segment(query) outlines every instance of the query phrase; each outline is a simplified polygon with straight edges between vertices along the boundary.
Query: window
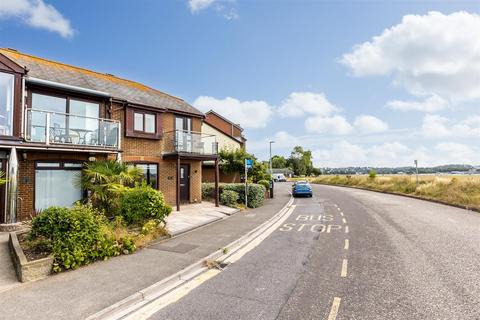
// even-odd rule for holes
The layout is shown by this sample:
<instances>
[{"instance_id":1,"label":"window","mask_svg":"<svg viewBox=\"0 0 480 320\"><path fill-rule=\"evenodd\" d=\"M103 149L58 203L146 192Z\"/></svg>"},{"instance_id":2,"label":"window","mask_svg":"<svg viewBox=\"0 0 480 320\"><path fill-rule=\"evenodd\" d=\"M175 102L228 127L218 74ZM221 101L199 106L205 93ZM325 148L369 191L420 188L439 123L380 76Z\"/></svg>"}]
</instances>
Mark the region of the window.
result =
<instances>
[{"instance_id":1,"label":"window","mask_svg":"<svg viewBox=\"0 0 480 320\"><path fill-rule=\"evenodd\" d=\"M175 133L176 147L177 151L184 152L192 152L192 136L191 132L192 128L192 119L188 117L181 117L177 116L175 119Z\"/></svg>"},{"instance_id":2,"label":"window","mask_svg":"<svg viewBox=\"0 0 480 320\"><path fill-rule=\"evenodd\" d=\"M143 121L143 117L144 115L140 113L134 113L134 130L137 131L144 131L144 125L143 127L144 122Z\"/></svg>"},{"instance_id":3,"label":"window","mask_svg":"<svg viewBox=\"0 0 480 320\"><path fill-rule=\"evenodd\" d=\"M154 134L156 133L156 115L154 114L138 112L134 112L134 130L137 131Z\"/></svg>"},{"instance_id":4,"label":"window","mask_svg":"<svg viewBox=\"0 0 480 320\"><path fill-rule=\"evenodd\" d=\"M146 164L136 163L132 166L139 168L143 171L144 177L144 181L153 188L158 190L158 165L156 164Z\"/></svg>"},{"instance_id":5,"label":"window","mask_svg":"<svg viewBox=\"0 0 480 320\"><path fill-rule=\"evenodd\" d=\"M149 114L145 114L145 132L150 133L155 133L155 115Z\"/></svg>"},{"instance_id":6,"label":"window","mask_svg":"<svg viewBox=\"0 0 480 320\"><path fill-rule=\"evenodd\" d=\"M40 210L45 209L51 206L58 206L69 207L82 198L82 190L76 181L81 174L82 167L80 163L45 162L44 162L36 162L35 179L35 209Z\"/></svg>"},{"instance_id":7,"label":"window","mask_svg":"<svg viewBox=\"0 0 480 320\"><path fill-rule=\"evenodd\" d=\"M5 73L0 73L0 135L6 135L10 136L13 135L13 119L14 97L14 75Z\"/></svg>"}]
</instances>

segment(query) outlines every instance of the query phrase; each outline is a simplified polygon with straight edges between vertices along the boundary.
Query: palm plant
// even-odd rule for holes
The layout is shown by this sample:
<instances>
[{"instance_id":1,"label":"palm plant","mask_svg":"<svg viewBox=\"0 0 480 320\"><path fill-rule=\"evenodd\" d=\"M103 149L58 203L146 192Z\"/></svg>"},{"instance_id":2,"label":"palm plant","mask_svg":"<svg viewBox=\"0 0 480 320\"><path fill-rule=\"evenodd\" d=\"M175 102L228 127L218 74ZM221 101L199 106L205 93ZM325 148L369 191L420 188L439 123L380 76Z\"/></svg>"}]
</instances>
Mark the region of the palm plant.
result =
<instances>
[{"instance_id":1,"label":"palm plant","mask_svg":"<svg viewBox=\"0 0 480 320\"><path fill-rule=\"evenodd\" d=\"M108 215L114 215L118 207L119 194L125 186L133 185L135 182L140 181L143 176L142 170L113 160L101 160L92 162L86 164L79 179L80 185L90 193L88 199L96 207L102 210Z\"/></svg>"}]
</instances>

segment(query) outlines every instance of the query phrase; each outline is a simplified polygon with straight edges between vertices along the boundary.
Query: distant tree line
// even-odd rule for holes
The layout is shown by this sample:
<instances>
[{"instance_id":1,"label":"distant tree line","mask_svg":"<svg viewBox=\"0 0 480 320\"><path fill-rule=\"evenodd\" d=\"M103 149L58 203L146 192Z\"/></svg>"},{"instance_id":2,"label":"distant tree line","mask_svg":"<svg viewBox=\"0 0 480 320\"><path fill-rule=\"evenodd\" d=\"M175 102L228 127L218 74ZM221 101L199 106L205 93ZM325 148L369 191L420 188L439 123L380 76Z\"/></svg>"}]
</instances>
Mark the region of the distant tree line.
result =
<instances>
[{"instance_id":1,"label":"distant tree line","mask_svg":"<svg viewBox=\"0 0 480 320\"><path fill-rule=\"evenodd\" d=\"M272 156L272 168L279 169L288 168L293 171L295 176L316 176L321 174L321 169L313 167L312 155L312 151L303 149L301 146L295 146L287 159L283 156L277 155ZM268 161L265 161L266 165L268 165Z\"/></svg>"}]
</instances>

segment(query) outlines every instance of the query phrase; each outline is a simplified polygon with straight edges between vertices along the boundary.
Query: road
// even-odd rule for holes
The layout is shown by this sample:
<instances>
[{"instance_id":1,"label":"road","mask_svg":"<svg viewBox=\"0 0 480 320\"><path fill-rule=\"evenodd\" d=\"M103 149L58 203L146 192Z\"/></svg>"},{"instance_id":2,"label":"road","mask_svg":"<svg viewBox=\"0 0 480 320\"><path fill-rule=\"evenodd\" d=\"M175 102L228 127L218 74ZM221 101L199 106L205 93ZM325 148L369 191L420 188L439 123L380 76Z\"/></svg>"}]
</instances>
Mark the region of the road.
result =
<instances>
[{"instance_id":1,"label":"road","mask_svg":"<svg viewBox=\"0 0 480 320\"><path fill-rule=\"evenodd\" d=\"M480 214L420 200L353 189L314 185L314 198L295 199L295 209L287 221L254 249L214 277L200 285L178 301L163 308L153 315L152 319L402 319L480 319ZM288 185L283 185L277 192L287 192Z\"/></svg>"}]
</instances>

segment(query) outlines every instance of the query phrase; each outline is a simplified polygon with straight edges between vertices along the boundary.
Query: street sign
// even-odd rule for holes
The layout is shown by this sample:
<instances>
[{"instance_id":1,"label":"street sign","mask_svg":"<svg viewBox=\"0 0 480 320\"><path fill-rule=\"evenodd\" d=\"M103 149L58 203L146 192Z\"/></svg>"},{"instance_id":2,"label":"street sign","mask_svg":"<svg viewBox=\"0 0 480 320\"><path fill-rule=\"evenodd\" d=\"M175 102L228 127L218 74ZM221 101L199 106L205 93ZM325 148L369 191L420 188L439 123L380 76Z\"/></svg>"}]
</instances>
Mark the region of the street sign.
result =
<instances>
[{"instance_id":1,"label":"street sign","mask_svg":"<svg viewBox=\"0 0 480 320\"><path fill-rule=\"evenodd\" d=\"M245 164L248 169L249 169L253 167L253 160L251 159L245 159Z\"/></svg>"}]
</instances>

